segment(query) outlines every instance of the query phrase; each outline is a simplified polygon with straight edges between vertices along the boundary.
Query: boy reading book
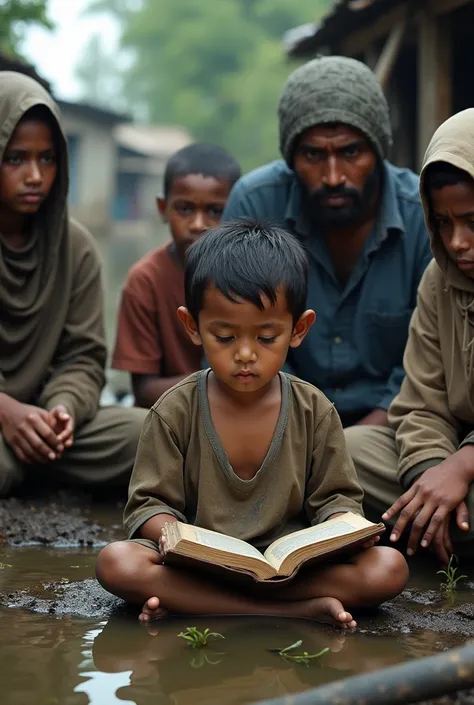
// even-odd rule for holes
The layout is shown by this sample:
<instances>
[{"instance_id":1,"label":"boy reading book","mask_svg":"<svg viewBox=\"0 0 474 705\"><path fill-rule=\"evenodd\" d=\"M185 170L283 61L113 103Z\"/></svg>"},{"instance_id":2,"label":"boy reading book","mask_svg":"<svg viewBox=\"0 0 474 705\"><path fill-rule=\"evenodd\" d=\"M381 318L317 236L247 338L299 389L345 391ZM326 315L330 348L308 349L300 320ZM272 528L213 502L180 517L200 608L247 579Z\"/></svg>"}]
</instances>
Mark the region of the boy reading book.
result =
<instances>
[{"instance_id":1,"label":"boy reading book","mask_svg":"<svg viewBox=\"0 0 474 705\"><path fill-rule=\"evenodd\" d=\"M123 520L130 540L111 544L100 552L96 568L99 581L108 590L126 600L142 605L141 622L168 612L195 614L260 614L310 617L346 628L357 626L348 609L377 605L402 591L409 573L403 556L391 547L374 547L374 540L346 561L303 569L289 584L243 586L236 581L220 581L197 570L176 568L168 563L164 525L178 521L247 541L261 551L281 537L348 512L361 515L362 492L345 445L341 423L333 406L317 388L281 372L289 347L299 346L316 317L306 306L308 260L302 246L287 232L250 221L236 221L212 230L188 250L185 277L185 305L178 314L192 342L203 347L210 368L193 374L163 395L150 411L143 429Z\"/></svg>"}]
</instances>

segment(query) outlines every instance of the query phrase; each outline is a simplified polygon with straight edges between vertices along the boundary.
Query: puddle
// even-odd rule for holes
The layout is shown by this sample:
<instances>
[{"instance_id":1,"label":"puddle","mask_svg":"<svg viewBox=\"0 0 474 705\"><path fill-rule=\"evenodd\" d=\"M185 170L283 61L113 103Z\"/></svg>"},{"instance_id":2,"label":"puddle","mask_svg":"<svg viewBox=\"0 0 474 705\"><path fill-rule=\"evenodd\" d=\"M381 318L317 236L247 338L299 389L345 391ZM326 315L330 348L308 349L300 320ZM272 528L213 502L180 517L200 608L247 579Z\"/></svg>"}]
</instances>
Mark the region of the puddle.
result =
<instances>
[{"instance_id":1,"label":"puddle","mask_svg":"<svg viewBox=\"0 0 474 705\"><path fill-rule=\"evenodd\" d=\"M135 616L114 608L114 603L105 594L103 598L91 581L97 549L64 549L37 547L15 548L2 547L0 551L0 591L5 606L0 607L0 702L4 705L183 705L242 705L263 699L296 693L335 680L433 654L464 642L474 631L470 589L460 592L452 606L436 600L439 577L431 564L422 566L411 580L411 591L384 611L359 619L361 632L345 635L311 621L274 618L200 618L174 619L156 623L149 629L138 623ZM310 667L288 662L268 650L287 646L301 639L305 650L312 654L329 647L329 652ZM176 635L189 625L222 633L225 638L211 643L203 650L192 650ZM29 609L12 608L6 605L17 603L21 595ZM61 584L53 589L47 585L54 581Z\"/></svg>"}]
</instances>

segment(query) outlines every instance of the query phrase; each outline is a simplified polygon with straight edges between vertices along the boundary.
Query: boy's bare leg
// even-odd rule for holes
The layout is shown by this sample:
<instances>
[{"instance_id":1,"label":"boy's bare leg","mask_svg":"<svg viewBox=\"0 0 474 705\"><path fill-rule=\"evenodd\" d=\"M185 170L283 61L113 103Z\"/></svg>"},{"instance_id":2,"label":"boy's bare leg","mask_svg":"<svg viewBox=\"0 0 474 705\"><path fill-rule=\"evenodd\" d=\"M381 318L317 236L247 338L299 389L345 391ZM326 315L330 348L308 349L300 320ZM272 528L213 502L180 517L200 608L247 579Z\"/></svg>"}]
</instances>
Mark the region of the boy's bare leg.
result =
<instances>
[{"instance_id":1,"label":"boy's bare leg","mask_svg":"<svg viewBox=\"0 0 474 705\"><path fill-rule=\"evenodd\" d=\"M318 595L328 594L342 602L349 609L377 606L383 602L396 596L404 589L409 575L407 563L402 554L392 547L374 547L362 551L351 558L350 562L332 564L317 570L305 571L288 585L281 588L276 587L269 593L273 599L294 600L306 600Z\"/></svg>"},{"instance_id":2,"label":"boy's bare leg","mask_svg":"<svg viewBox=\"0 0 474 705\"><path fill-rule=\"evenodd\" d=\"M352 582L362 576L362 570L372 568L372 580L378 570L383 570L387 573L391 561L363 561L358 557L353 565L334 566L321 570L315 580L303 581L277 591L262 589L259 596L236 591L222 584L217 585L211 581L162 565L159 553L139 544L118 542L106 547L99 555L96 569L98 578L104 588L129 602L143 605L140 620L145 621L160 614L163 609L176 613L189 614L259 614L313 618L345 628L357 626L351 614L345 610L344 602L337 595L344 593L344 588L335 584L336 580L350 580L353 588L358 588ZM383 590L379 590L379 601L371 602L374 594L370 575L363 581L354 606L365 604L378 604L403 589L406 575L393 576L398 579L398 590L395 584L396 580L391 581L389 594L383 595ZM363 593L369 584L371 592L368 602L363 599ZM344 573L333 573L338 568L345 568ZM348 597L350 588L346 590ZM399 555L394 549L389 549Z\"/></svg>"}]
</instances>

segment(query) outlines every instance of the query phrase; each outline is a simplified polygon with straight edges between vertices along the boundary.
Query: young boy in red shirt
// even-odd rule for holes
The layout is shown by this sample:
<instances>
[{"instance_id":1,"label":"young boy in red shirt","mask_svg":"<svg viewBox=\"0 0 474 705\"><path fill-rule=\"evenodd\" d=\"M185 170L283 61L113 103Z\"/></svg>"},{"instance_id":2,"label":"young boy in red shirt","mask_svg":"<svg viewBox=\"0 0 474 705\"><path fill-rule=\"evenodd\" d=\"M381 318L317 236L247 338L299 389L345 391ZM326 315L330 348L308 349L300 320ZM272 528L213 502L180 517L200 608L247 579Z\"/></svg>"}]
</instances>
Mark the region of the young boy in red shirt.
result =
<instances>
[{"instance_id":1,"label":"young boy in red shirt","mask_svg":"<svg viewBox=\"0 0 474 705\"><path fill-rule=\"evenodd\" d=\"M199 369L202 358L202 349L193 345L187 336L176 315L176 311L184 302L184 258L187 248L210 228L215 227L219 222L231 188L240 175L240 166L226 150L211 144L192 144L180 150L171 157L167 164L164 177L164 196L157 199L158 210L165 222L169 224L172 241L147 254L131 268L124 286L118 319L118 329L112 367L130 373L136 406L149 408L167 390L191 373Z\"/></svg>"}]
</instances>

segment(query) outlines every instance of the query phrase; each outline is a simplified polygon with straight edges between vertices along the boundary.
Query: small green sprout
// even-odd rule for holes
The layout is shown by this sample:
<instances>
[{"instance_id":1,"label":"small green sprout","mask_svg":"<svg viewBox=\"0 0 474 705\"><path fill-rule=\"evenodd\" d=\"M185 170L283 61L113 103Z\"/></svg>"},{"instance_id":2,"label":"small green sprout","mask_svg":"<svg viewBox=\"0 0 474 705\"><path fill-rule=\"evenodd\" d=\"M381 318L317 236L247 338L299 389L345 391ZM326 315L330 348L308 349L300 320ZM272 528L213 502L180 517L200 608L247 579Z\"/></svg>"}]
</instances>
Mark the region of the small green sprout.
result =
<instances>
[{"instance_id":1,"label":"small green sprout","mask_svg":"<svg viewBox=\"0 0 474 705\"><path fill-rule=\"evenodd\" d=\"M206 629L202 632L195 627L187 627L184 632L180 632L177 636L185 640L192 649L201 648L206 647L209 639L222 639L226 638L220 633L212 632L208 629Z\"/></svg>"},{"instance_id":2,"label":"small green sprout","mask_svg":"<svg viewBox=\"0 0 474 705\"><path fill-rule=\"evenodd\" d=\"M289 646L281 649L269 649L270 652L276 653L285 660L304 665L309 666L311 661L319 659L330 650L327 646L319 652L314 654L310 654L305 651L301 654L292 654L291 652L302 646L302 640L298 640Z\"/></svg>"},{"instance_id":3,"label":"small green sprout","mask_svg":"<svg viewBox=\"0 0 474 705\"><path fill-rule=\"evenodd\" d=\"M437 571L437 574L445 576L445 581L441 585L441 591L447 596L452 596L456 592L458 583L468 577L465 575L458 575L458 568L453 565L458 563L458 559L453 553L450 557L448 565L446 570L441 570Z\"/></svg>"}]
</instances>

